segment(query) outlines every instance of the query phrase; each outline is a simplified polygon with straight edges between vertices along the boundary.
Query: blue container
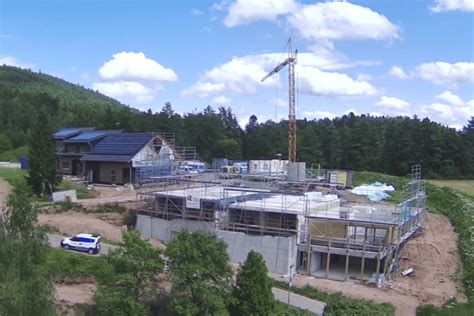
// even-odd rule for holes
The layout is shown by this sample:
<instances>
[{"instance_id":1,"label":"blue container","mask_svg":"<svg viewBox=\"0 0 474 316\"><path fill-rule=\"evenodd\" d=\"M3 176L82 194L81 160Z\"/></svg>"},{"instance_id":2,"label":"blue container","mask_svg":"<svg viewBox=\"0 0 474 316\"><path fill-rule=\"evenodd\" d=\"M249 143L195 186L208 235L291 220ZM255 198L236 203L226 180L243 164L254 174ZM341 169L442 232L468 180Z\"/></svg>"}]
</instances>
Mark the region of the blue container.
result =
<instances>
[{"instance_id":1,"label":"blue container","mask_svg":"<svg viewBox=\"0 0 474 316\"><path fill-rule=\"evenodd\" d=\"M29 168L29 157L27 156L21 156L20 159L20 169L23 170L28 170Z\"/></svg>"}]
</instances>

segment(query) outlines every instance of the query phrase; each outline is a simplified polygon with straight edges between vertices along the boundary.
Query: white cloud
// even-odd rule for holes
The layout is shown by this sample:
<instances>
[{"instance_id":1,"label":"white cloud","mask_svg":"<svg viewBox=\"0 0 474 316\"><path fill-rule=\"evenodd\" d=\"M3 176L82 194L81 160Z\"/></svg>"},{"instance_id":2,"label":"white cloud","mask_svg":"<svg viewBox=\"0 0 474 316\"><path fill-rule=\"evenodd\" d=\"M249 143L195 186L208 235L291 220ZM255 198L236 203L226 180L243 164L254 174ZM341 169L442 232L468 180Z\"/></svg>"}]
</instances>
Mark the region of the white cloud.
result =
<instances>
[{"instance_id":1,"label":"white cloud","mask_svg":"<svg viewBox=\"0 0 474 316\"><path fill-rule=\"evenodd\" d=\"M435 97L438 101L421 107L421 113L429 117L433 120L441 122L455 128L459 126L465 125L474 113L474 100L464 101L458 96L449 91L446 91Z\"/></svg>"},{"instance_id":2,"label":"white cloud","mask_svg":"<svg viewBox=\"0 0 474 316\"><path fill-rule=\"evenodd\" d=\"M356 77L356 81L368 81L372 80L372 76L368 74L360 74Z\"/></svg>"},{"instance_id":3,"label":"white cloud","mask_svg":"<svg viewBox=\"0 0 474 316\"><path fill-rule=\"evenodd\" d=\"M113 58L105 63L99 70L99 74L102 79L107 80L130 81L139 81L143 80L154 81L176 81L177 77L175 73L172 69L164 67L154 60L146 57L144 53L140 52L137 53L133 52L121 52L113 55Z\"/></svg>"},{"instance_id":4,"label":"white cloud","mask_svg":"<svg viewBox=\"0 0 474 316\"><path fill-rule=\"evenodd\" d=\"M182 96L197 96L203 98L208 96L211 94L220 92L224 90L225 88L224 84L218 83L206 82L198 81L197 83L192 86L188 88L183 90L181 93Z\"/></svg>"},{"instance_id":5,"label":"white cloud","mask_svg":"<svg viewBox=\"0 0 474 316\"><path fill-rule=\"evenodd\" d=\"M416 67L414 71L414 75L424 80L431 81L436 84L443 84L456 86L457 84L468 83L474 83L474 62L459 62L452 64L445 62L431 62L429 63L424 63Z\"/></svg>"},{"instance_id":6,"label":"white cloud","mask_svg":"<svg viewBox=\"0 0 474 316\"><path fill-rule=\"evenodd\" d=\"M212 104L215 105L222 106L226 106L230 105L230 104L232 100L229 98L225 96L216 96L218 97L214 97L211 101Z\"/></svg>"},{"instance_id":7,"label":"white cloud","mask_svg":"<svg viewBox=\"0 0 474 316\"><path fill-rule=\"evenodd\" d=\"M437 13L448 11L457 11L455 10L462 11L470 12L474 11L474 1L472 0L436 0L433 6L429 7L431 11Z\"/></svg>"},{"instance_id":8,"label":"white cloud","mask_svg":"<svg viewBox=\"0 0 474 316\"><path fill-rule=\"evenodd\" d=\"M366 39L373 39L377 40L390 39L397 39L400 35L400 31L399 27L391 23L385 16L373 11L366 7L352 4L348 2L326 2L307 5L301 5L299 9L291 13L288 17L289 22L304 38L316 40Z\"/></svg>"},{"instance_id":9,"label":"white cloud","mask_svg":"<svg viewBox=\"0 0 474 316\"><path fill-rule=\"evenodd\" d=\"M279 85L279 73L269 78L262 83L261 79L281 61L281 54L271 53L268 54L250 55L242 57L234 57L231 61L207 71L196 84L182 91L182 96L190 96L207 97L208 95L226 92L242 95L253 95L257 93L258 87L271 86ZM355 80L345 74L336 72L326 72L319 69L319 67L333 69L331 68L350 67L347 65L323 58L312 53L302 53L299 58L296 70L300 92L313 95L319 95L332 97L372 95L377 94L378 90L368 82L360 79Z\"/></svg>"},{"instance_id":10,"label":"white cloud","mask_svg":"<svg viewBox=\"0 0 474 316\"><path fill-rule=\"evenodd\" d=\"M131 102L139 104L143 104L151 102L154 98L150 89L138 82L128 81L117 81L115 82L110 82L94 83L92 88L110 97L115 98L123 102Z\"/></svg>"},{"instance_id":11,"label":"white cloud","mask_svg":"<svg viewBox=\"0 0 474 316\"><path fill-rule=\"evenodd\" d=\"M445 103L456 106L462 106L464 103L464 101L458 96L449 91L446 91L441 94L436 96L437 99Z\"/></svg>"},{"instance_id":12,"label":"white cloud","mask_svg":"<svg viewBox=\"0 0 474 316\"><path fill-rule=\"evenodd\" d=\"M228 11L228 15L224 18L224 23L227 27L231 27L248 24L255 21L260 20L274 21L280 15L286 14L296 10L297 6L294 0L238 0L231 4Z\"/></svg>"},{"instance_id":13,"label":"white cloud","mask_svg":"<svg viewBox=\"0 0 474 316\"><path fill-rule=\"evenodd\" d=\"M389 74L403 80L408 78L408 76L402 68L398 66L394 66L390 69Z\"/></svg>"},{"instance_id":14,"label":"white cloud","mask_svg":"<svg viewBox=\"0 0 474 316\"><path fill-rule=\"evenodd\" d=\"M315 67L307 66L298 66L297 70L299 82L299 88L301 92L314 95L333 97L340 97L367 96L374 95L378 93L377 89L369 83L365 81L357 81L345 74L334 72L324 72Z\"/></svg>"},{"instance_id":15,"label":"white cloud","mask_svg":"<svg viewBox=\"0 0 474 316\"><path fill-rule=\"evenodd\" d=\"M334 40L349 39L397 39L400 35L400 28L392 23L384 16L366 7L355 5L345 1L323 2L305 5L292 0L237 0L229 6L227 15L224 20L224 24L228 27L232 27L251 23L258 20L275 21L279 15L285 15L288 22L302 37L313 40L319 40L318 45L326 45L333 46L329 43ZM227 7L220 5L221 9Z\"/></svg>"},{"instance_id":16,"label":"white cloud","mask_svg":"<svg viewBox=\"0 0 474 316\"><path fill-rule=\"evenodd\" d=\"M267 86L276 84L279 76L275 76L262 83L261 80L267 73L267 72L262 65L252 62L247 61L245 58L240 58L234 57L232 60L224 64L213 68L205 73L201 80L192 86L182 91L182 95L187 96L191 96L195 95L199 97L205 97L211 94L226 91L237 94L246 95L252 95L256 94L257 86Z\"/></svg>"},{"instance_id":17,"label":"white cloud","mask_svg":"<svg viewBox=\"0 0 474 316\"><path fill-rule=\"evenodd\" d=\"M400 111L405 111L409 110L410 106L411 105L407 102L401 99L394 97L392 97L382 96L380 100L379 101L375 103L375 106L382 108L386 110L399 112Z\"/></svg>"},{"instance_id":18,"label":"white cloud","mask_svg":"<svg viewBox=\"0 0 474 316\"><path fill-rule=\"evenodd\" d=\"M315 110L313 111L303 111L302 113L305 118L310 119L322 119L327 118L332 119L338 116L337 114L332 112L326 111Z\"/></svg>"},{"instance_id":19,"label":"white cloud","mask_svg":"<svg viewBox=\"0 0 474 316\"><path fill-rule=\"evenodd\" d=\"M22 68L27 68L31 69L35 67L33 66L35 65L21 62L17 59L13 57L9 56L2 56L4 57L0 57L0 65L4 65L17 67Z\"/></svg>"}]
</instances>

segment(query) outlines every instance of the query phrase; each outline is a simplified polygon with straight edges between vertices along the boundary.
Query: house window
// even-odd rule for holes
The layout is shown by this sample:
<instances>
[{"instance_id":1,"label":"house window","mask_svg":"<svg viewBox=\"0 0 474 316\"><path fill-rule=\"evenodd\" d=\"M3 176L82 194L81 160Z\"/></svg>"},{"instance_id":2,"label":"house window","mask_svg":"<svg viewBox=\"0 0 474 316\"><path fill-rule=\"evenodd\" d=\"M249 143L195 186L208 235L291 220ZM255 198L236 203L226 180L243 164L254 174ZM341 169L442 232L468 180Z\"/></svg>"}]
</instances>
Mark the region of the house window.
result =
<instances>
[{"instance_id":1,"label":"house window","mask_svg":"<svg viewBox=\"0 0 474 316\"><path fill-rule=\"evenodd\" d=\"M62 169L64 169L68 170L70 167L70 162L68 161L63 161L62 164Z\"/></svg>"}]
</instances>

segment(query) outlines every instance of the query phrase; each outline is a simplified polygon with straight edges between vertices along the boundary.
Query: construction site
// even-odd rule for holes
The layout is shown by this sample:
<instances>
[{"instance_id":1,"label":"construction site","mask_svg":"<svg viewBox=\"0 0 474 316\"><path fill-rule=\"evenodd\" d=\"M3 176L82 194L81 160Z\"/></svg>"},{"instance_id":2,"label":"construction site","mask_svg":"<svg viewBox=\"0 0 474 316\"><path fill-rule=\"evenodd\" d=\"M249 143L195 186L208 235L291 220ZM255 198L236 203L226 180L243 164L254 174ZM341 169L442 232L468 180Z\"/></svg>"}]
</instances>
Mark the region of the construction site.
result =
<instances>
[{"instance_id":1,"label":"construction site","mask_svg":"<svg viewBox=\"0 0 474 316\"><path fill-rule=\"evenodd\" d=\"M288 274L292 271L316 277L343 281L355 280L380 286L390 272L397 268L400 250L403 245L423 224L426 196L423 182L420 177L420 166L413 166L413 179L404 189L403 202L397 205L390 205L384 202L367 204L351 203L335 194L325 194L328 190L323 184L310 180L292 182L273 176L240 175L231 179L223 179L217 174L157 177L151 178L146 191L138 194L143 206L138 209L136 227L144 237L156 239L166 242L182 230L200 230L215 234L227 243L230 261L243 263L249 251L254 250L262 253L270 271L279 274Z\"/></svg>"}]
</instances>

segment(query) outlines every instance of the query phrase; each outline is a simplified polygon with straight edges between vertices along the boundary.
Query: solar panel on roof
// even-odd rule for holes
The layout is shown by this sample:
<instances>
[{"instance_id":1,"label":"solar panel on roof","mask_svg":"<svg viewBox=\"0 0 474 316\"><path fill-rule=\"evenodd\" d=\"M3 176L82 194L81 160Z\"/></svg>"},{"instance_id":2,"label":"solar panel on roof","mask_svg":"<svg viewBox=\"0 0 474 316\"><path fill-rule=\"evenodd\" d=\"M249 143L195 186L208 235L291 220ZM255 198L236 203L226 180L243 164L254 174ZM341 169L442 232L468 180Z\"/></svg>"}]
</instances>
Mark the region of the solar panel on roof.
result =
<instances>
[{"instance_id":1,"label":"solar panel on roof","mask_svg":"<svg viewBox=\"0 0 474 316\"><path fill-rule=\"evenodd\" d=\"M115 134L111 134L107 135L104 139L97 144L89 154L92 155L134 155L141 149L150 141L152 137L152 133L119 133Z\"/></svg>"},{"instance_id":2,"label":"solar panel on roof","mask_svg":"<svg viewBox=\"0 0 474 316\"><path fill-rule=\"evenodd\" d=\"M70 141L87 141L92 140L99 137L104 136L108 133L107 132L101 131L85 131L87 132L83 132L77 136L76 136L72 138L68 140Z\"/></svg>"},{"instance_id":3,"label":"solar panel on roof","mask_svg":"<svg viewBox=\"0 0 474 316\"><path fill-rule=\"evenodd\" d=\"M78 130L61 130L57 132L54 135L54 136L59 137L71 135L77 133L81 132Z\"/></svg>"}]
</instances>

